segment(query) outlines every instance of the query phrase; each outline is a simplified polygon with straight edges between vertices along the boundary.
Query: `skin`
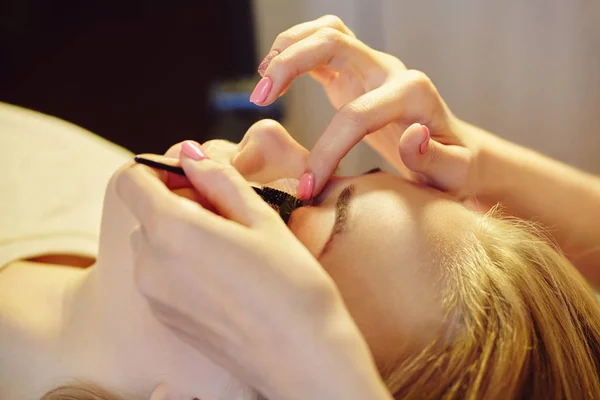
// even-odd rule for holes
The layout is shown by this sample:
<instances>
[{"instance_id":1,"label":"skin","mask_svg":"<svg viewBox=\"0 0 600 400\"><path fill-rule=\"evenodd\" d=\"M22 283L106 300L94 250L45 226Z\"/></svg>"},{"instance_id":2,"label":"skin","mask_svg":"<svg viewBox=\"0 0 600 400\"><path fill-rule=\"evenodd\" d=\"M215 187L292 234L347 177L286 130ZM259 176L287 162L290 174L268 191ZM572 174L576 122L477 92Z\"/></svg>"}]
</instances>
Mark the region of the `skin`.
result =
<instances>
[{"instance_id":1,"label":"skin","mask_svg":"<svg viewBox=\"0 0 600 400\"><path fill-rule=\"evenodd\" d=\"M116 392L148 397L159 383L166 383L174 398L191 399L243 398L250 392L225 371L181 341L157 322L135 287L129 235L137 223L116 196L113 179L107 189L98 259L93 268L79 269L28 262L15 263L0 274L0 322L0 353L11 370L0 375L0 396L10 398L26 398L40 395L72 377L87 379ZM351 314L365 337L378 365L386 364L421 346L438 330L444 328L444 317L441 305L444 279L443 263L434 262L460 244L472 229L475 215L447 195L387 173L379 172L357 177L333 178L313 206L295 210L289 222L289 228L321 263L336 283ZM218 141L207 142L203 147L211 159L232 163L249 181L263 183L285 177L300 177L308 152L293 140L280 124L264 121L253 126L239 145ZM336 206L340 194L352 191L347 207L345 227L329 240L336 218ZM179 150L176 145L166 155L175 156Z\"/></svg>"},{"instance_id":2,"label":"skin","mask_svg":"<svg viewBox=\"0 0 600 400\"><path fill-rule=\"evenodd\" d=\"M455 247L461 245L473 228L476 215L453 198L439 191L384 172L377 172L355 177L333 177L322 194L315 199L315 206L299 208L291 216L288 227L319 261L336 283L350 312L364 335L379 365L386 364L423 345L439 329L444 329L444 320L440 295L443 289L443 264L433 261L444 257ZM234 150L233 165L242 172L251 164L254 178L275 179L280 178L272 169L271 158L286 153L286 173L292 176L301 176L307 151L299 146L281 125L273 121L261 121L251 128L240 146ZM353 194L346 208L347 222L343 230L334 236L323 253L335 224L336 204L341 193L350 187L354 187ZM221 148L215 155L226 162L224 143L208 144L207 148ZM253 152L246 154L246 146L251 146ZM265 165L262 169L255 168L255 164ZM238 165L243 157L247 164Z\"/></svg>"}]
</instances>

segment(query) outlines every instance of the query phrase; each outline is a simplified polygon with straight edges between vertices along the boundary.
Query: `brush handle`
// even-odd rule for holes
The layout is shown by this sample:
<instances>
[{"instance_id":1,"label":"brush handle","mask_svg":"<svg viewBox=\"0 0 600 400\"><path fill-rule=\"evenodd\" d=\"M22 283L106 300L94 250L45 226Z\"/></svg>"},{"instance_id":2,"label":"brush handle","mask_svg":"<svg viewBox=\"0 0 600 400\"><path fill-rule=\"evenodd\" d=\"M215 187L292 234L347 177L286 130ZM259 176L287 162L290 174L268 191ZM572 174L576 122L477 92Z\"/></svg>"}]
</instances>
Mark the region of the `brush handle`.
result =
<instances>
[{"instance_id":1,"label":"brush handle","mask_svg":"<svg viewBox=\"0 0 600 400\"><path fill-rule=\"evenodd\" d=\"M181 176L186 176L185 172L184 172L183 168L169 165L158 161L152 160L139 156L135 156L134 161L140 164L142 164L156 169L163 170L174 173ZM262 195L263 189L255 186L251 186L257 194Z\"/></svg>"},{"instance_id":2,"label":"brush handle","mask_svg":"<svg viewBox=\"0 0 600 400\"><path fill-rule=\"evenodd\" d=\"M169 165L156 161L141 157L135 155L134 159L137 163L149 166L150 167L174 173L181 176L186 176L183 168Z\"/></svg>"},{"instance_id":3,"label":"brush handle","mask_svg":"<svg viewBox=\"0 0 600 400\"><path fill-rule=\"evenodd\" d=\"M254 191L266 202L272 206L275 206L284 222L287 223L292 211L296 208L304 204L296 199L296 198L289 194L276 189L251 186ZM133 161L156 169L163 170L174 173L181 176L186 176L183 168L170 165L157 161L138 156L135 156ZM288 204L288 207L281 207L285 204Z\"/></svg>"}]
</instances>

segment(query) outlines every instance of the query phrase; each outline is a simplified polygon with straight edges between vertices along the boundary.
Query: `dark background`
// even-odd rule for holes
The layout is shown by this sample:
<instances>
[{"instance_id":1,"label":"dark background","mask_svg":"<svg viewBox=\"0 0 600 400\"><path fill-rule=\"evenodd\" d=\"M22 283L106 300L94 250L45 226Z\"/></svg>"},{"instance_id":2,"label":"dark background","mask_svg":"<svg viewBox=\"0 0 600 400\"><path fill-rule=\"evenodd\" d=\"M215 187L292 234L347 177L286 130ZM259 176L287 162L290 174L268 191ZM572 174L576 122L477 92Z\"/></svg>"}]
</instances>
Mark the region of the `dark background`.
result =
<instances>
[{"instance_id":1,"label":"dark background","mask_svg":"<svg viewBox=\"0 0 600 400\"><path fill-rule=\"evenodd\" d=\"M126 0L122 1L92 0L0 0L0 100L53 115L72 122L136 152L163 152L172 144L185 139L204 140L218 135L220 114L211 109L211 88L215 82L255 76L257 66L251 0L184 1ZM259 114L246 116L243 123L227 135L231 139L241 135L249 123L260 118Z\"/></svg>"}]
</instances>

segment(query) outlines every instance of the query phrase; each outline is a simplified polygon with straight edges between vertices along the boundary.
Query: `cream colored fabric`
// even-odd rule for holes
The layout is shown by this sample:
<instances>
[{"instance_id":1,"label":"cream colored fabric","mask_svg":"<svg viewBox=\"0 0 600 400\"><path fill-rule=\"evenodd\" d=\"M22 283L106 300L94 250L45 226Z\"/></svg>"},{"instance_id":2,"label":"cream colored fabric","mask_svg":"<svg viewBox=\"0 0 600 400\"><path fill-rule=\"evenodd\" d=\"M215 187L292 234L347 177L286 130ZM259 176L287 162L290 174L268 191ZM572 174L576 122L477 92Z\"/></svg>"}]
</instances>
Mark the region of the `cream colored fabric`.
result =
<instances>
[{"instance_id":1,"label":"cream colored fabric","mask_svg":"<svg viewBox=\"0 0 600 400\"><path fill-rule=\"evenodd\" d=\"M50 254L66 254L96 257L104 193L106 185L114 171L133 156L128 151L79 127L56 118L0 102L0 267L15 260Z\"/></svg>"}]
</instances>

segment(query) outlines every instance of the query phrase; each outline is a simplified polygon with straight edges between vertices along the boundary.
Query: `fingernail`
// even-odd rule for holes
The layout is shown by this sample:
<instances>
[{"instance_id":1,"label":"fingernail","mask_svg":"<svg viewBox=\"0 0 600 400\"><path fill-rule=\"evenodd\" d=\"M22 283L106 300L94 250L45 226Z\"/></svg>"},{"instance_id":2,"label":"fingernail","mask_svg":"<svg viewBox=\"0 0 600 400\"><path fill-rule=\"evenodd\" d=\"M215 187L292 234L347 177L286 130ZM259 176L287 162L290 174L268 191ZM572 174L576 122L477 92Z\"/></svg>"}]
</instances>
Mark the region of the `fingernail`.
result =
<instances>
[{"instance_id":1,"label":"fingernail","mask_svg":"<svg viewBox=\"0 0 600 400\"><path fill-rule=\"evenodd\" d=\"M298 195L300 200L308 200L312 198L314 187L315 179L314 174L310 172L306 172L301 178L299 184L298 191Z\"/></svg>"},{"instance_id":2,"label":"fingernail","mask_svg":"<svg viewBox=\"0 0 600 400\"><path fill-rule=\"evenodd\" d=\"M182 142L181 152L183 155L194 160L199 161L207 158L207 156L195 142L189 140Z\"/></svg>"},{"instance_id":3,"label":"fingernail","mask_svg":"<svg viewBox=\"0 0 600 400\"><path fill-rule=\"evenodd\" d=\"M255 88L250 97L250 102L259 105L265 102L271 90L272 86L272 80L268 77L263 77L258 83Z\"/></svg>"},{"instance_id":4,"label":"fingernail","mask_svg":"<svg viewBox=\"0 0 600 400\"><path fill-rule=\"evenodd\" d=\"M258 73L262 76L264 76L264 74L270 63L272 59L278 55L279 55L279 51L277 50L271 50L262 61L259 66L258 69Z\"/></svg>"},{"instance_id":5,"label":"fingernail","mask_svg":"<svg viewBox=\"0 0 600 400\"><path fill-rule=\"evenodd\" d=\"M430 141L430 132L426 125L421 125L422 128L424 133L424 138L419 148L420 154L424 154L427 150L429 141Z\"/></svg>"}]
</instances>

